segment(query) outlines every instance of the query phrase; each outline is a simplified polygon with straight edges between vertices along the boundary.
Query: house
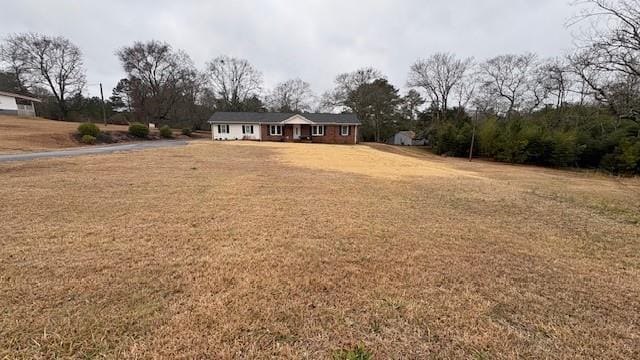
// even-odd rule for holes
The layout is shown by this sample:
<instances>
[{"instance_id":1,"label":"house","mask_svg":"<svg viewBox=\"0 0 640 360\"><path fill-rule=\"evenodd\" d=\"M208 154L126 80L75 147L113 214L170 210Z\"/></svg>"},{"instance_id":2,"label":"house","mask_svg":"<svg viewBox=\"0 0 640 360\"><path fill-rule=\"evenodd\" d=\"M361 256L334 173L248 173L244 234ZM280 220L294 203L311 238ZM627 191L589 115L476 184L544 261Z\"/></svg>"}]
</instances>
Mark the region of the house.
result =
<instances>
[{"instance_id":1,"label":"house","mask_svg":"<svg viewBox=\"0 0 640 360\"><path fill-rule=\"evenodd\" d=\"M0 90L0 115L15 115L22 116L35 117L36 115L34 104L34 102L42 102L39 99L27 96L6 92Z\"/></svg>"},{"instance_id":2,"label":"house","mask_svg":"<svg viewBox=\"0 0 640 360\"><path fill-rule=\"evenodd\" d=\"M305 142L316 143L349 144L356 144L358 140L358 129L361 123L355 114L300 113L302 114L288 113L246 112L215 112L209 120L212 128L212 140L247 140L270 141Z\"/></svg>"},{"instance_id":3,"label":"house","mask_svg":"<svg viewBox=\"0 0 640 360\"><path fill-rule=\"evenodd\" d=\"M396 145L411 146L421 146L426 144L426 141L423 139L417 138L415 133L412 131L400 131L395 134L388 140L388 144Z\"/></svg>"}]
</instances>

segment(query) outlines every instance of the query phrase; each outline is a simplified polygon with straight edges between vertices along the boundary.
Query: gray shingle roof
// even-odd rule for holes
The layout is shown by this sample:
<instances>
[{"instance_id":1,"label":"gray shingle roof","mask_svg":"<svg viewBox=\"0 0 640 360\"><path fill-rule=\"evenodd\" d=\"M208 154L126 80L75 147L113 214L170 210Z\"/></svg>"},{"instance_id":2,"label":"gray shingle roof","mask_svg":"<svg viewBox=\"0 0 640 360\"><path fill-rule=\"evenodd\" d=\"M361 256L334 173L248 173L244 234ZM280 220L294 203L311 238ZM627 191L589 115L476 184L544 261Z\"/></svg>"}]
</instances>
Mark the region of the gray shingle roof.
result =
<instances>
[{"instance_id":1,"label":"gray shingle roof","mask_svg":"<svg viewBox=\"0 0 640 360\"><path fill-rule=\"evenodd\" d=\"M209 123L280 123L295 115L299 115L315 123L322 124L360 124L360 122L355 114L340 114L318 113L303 113L299 114L291 113L252 112L251 112L216 112L209 118Z\"/></svg>"},{"instance_id":2,"label":"gray shingle roof","mask_svg":"<svg viewBox=\"0 0 640 360\"><path fill-rule=\"evenodd\" d=\"M415 139L416 136L415 132L411 131L400 131L396 134L400 134L408 137L412 139Z\"/></svg>"}]
</instances>

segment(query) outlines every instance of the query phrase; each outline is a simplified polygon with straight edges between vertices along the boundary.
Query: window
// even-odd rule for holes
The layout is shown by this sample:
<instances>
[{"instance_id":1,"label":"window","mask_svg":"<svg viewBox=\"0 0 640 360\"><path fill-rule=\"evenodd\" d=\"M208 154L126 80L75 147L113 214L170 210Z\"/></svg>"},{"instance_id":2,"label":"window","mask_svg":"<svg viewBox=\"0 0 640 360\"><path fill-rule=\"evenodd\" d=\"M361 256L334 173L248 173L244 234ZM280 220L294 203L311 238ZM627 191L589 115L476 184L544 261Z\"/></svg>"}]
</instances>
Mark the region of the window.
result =
<instances>
[{"instance_id":1,"label":"window","mask_svg":"<svg viewBox=\"0 0 640 360\"><path fill-rule=\"evenodd\" d=\"M244 135L245 134L254 134L254 130L253 125L243 125L242 130Z\"/></svg>"},{"instance_id":2,"label":"window","mask_svg":"<svg viewBox=\"0 0 640 360\"><path fill-rule=\"evenodd\" d=\"M270 129L269 131L270 135L278 135L276 136L282 135L282 126L280 125L272 125L268 128Z\"/></svg>"},{"instance_id":3,"label":"window","mask_svg":"<svg viewBox=\"0 0 640 360\"><path fill-rule=\"evenodd\" d=\"M218 133L221 134L229 134L229 125L227 124L223 124L225 125L218 125Z\"/></svg>"},{"instance_id":4,"label":"window","mask_svg":"<svg viewBox=\"0 0 640 360\"><path fill-rule=\"evenodd\" d=\"M349 134L349 126L347 125L342 125L341 128L341 136L348 136Z\"/></svg>"},{"instance_id":5,"label":"window","mask_svg":"<svg viewBox=\"0 0 640 360\"><path fill-rule=\"evenodd\" d=\"M312 136L324 136L324 125L315 125L311 126L311 132Z\"/></svg>"}]
</instances>

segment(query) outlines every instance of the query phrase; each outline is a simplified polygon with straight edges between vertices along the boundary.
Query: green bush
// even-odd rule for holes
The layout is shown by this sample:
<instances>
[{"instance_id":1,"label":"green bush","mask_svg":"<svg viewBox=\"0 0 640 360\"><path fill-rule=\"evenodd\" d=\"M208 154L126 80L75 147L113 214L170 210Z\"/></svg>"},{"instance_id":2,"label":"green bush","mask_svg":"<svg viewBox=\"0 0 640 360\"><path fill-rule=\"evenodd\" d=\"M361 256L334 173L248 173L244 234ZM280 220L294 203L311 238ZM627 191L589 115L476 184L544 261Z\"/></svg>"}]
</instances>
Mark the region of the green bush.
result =
<instances>
[{"instance_id":1,"label":"green bush","mask_svg":"<svg viewBox=\"0 0 640 360\"><path fill-rule=\"evenodd\" d=\"M368 351L362 344L357 346L353 349L348 350L346 349L339 350L334 352L332 356L334 360L369 360L373 358L372 352Z\"/></svg>"},{"instance_id":2,"label":"green bush","mask_svg":"<svg viewBox=\"0 0 640 360\"><path fill-rule=\"evenodd\" d=\"M96 137L96 141L100 143L113 143L115 142L113 137L111 134L103 132L102 132Z\"/></svg>"},{"instance_id":3,"label":"green bush","mask_svg":"<svg viewBox=\"0 0 640 360\"><path fill-rule=\"evenodd\" d=\"M434 151L438 154L445 154L451 156L457 156L464 157L469 155L469 150L471 143L473 128L470 123L464 122L460 124L447 123L443 125L436 131L434 145Z\"/></svg>"},{"instance_id":4,"label":"green bush","mask_svg":"<svg viewBox=\"0 0 640 360\"><path fill-rule=\"evenodd\" d=\"M78 132L83 136L89 135L95 138L100 134L100 130L97 125L96 125L92 123L83 123L78 126Z\"/></svg>"},{"instance_id":5,"label":"green bush","mask_svg":"<svg viewBox=\"0 0 640 360\"><path fill-rule=\"evenodd\" d=\"M136 137L141 138L146 138L149 134L149 129L146 125L139 123L131 123L128 130L130 134Z\"/></svg>"},{"instance_id":6,"label":"green bush","mask_svg":"<svg viewBox=\"0 0 640 360\"><path fill-rule=\"evenodd\" d=\"M567 106L561 109L547 109L527 114L513 114L509 119L495 114L479 121L476 136L474 154L499 161L561 167L573 166L581 168L600 168L616 174L640 174L640 126L639 119L626 119L613 115L606 109L598 107L579 107ZM431 143L435 153L456 156L468 156L472 127L471 118L455 114L435 122L429 130Z\"/></svg>"},{"instance_id":7,"label":"green bush","mask_svg":"<svg viewBox=\"0 0 640 360\"><path fill-rule=\"evenodd\" d=\"M563 167L566 166L573 166L578 158L579 148L576 141L576 136L575 132L571 131L569 132L555 132L552 137L553 149L549 158L549 161L551 165Z\"/></svg>"},{"instance_id":8,"label":"green bush","mask_svg":"<svg viewBox=\"0 0 640 360\"><path fill-rule=\"evenodd\" d=\"M90 144L95 144L96 140L96 137L86 134L88 135L83 135L81 139L82 143L92 145Z\"/></svg>"},{"instance_id":9,"label":"green bush","mask_svg":"<svg viewBox=\"0 0 640 360\"><path fill-rule=\"evenodd\" d=\"M613 152L603 156L599 166L611 172L618 173L640 173L640 140L635 141L628 139L623 139L618 147L617 146Z\"/></svg>"},{"instance_id":10,"label":"green bush","mask_svg":"<svg viewBox=\"0 0 640 360\"><path fill-rule=\"evenodd\" d=\"M173 136L172 130L171 129L168 125L164 125L159 129L160 135L161 137L166 138L172 138Z\"/></svg>"},{"instance_id":11,"label":"green bush","mask_svg":"<svg viewBox=\"0 0 640 360\"><path fill-rule=\"evenodd\" d=\"M192 132L191 128L183 128L181 131L182 135L189 136L191 136Z\"/></svg>"}]
</instances>

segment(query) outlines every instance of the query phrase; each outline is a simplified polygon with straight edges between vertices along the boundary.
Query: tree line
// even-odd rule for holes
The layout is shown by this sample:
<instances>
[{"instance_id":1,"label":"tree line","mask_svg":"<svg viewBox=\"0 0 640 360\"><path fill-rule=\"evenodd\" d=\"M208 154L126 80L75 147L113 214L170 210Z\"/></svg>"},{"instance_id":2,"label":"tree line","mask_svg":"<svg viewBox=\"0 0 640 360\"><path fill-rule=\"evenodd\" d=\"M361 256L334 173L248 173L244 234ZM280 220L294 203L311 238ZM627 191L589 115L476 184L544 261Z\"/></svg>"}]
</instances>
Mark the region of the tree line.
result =
<instances>
[{"instance_id":1,"label":"tree line","mask_svg":"<svg viewBox=\"0 0 640 360\"><path fill-rule=\"evenodd\" d=\"M468 156L471 149L471 138L476 139L473 153L501 161L547 165L601 168L616 172L640 173L640 118L638 111L640 96L640 10L636 0L587 0L582 2L582 11L572 20L576 23L588 23L588 30L577 39L578 46L572 54L550 58L542 58L533 53L500 55L480 61L447 53L436 53L415 62L409 67L404 95L377 69L366 67L336 76L333 88L318 96L314 94L309 83L300 79L289 79L268 90L264 88L262 73L247 60L222 55L207 62L204 69L197 69L187 53L160 41L136 42L115 51L126 76L118 82L107 102L107 116L114 122L139 121L180 127L205 128L207 119L213 111L355 112L363 123L360 135L364 141L385 141L398 130L412 130L427 139L435 152L455 156ZM101 99L83 97L86 79L81 50L67 39L32 33L8 35L0 47L0 89L32 94L48 100L40 112L49 117L60 119L98 119L101 113Z\"/></svg>"}]
</instances>

